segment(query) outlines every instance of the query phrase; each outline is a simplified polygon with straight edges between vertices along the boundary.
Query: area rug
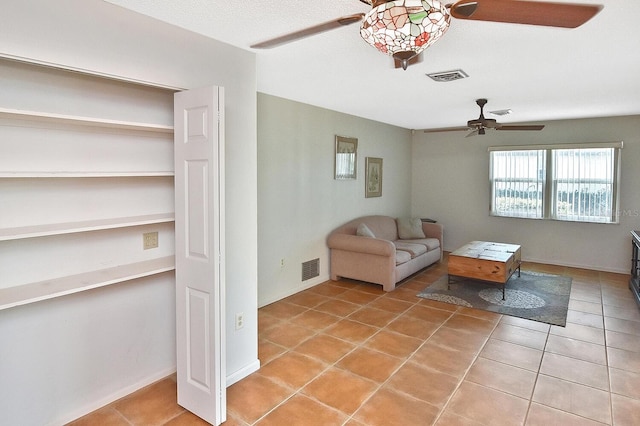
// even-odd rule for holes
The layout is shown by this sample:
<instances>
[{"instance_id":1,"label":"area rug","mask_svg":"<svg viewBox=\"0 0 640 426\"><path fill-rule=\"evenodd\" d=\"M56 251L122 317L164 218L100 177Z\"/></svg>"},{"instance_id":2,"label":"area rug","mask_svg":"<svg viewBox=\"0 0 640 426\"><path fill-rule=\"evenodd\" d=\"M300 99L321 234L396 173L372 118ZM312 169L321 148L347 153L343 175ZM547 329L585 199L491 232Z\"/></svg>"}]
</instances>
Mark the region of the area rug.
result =
<instances>
[{"instance_id":1,"label":"area rug","mask_svg":"<svg viewBox=\"0 0 640 426\"><path fill-rule=\"evenodd\" d=\"M559 276L522 270L520 278L514 273L507 283L505 290L505 300L502 300L502 287L497 284L469 279L454 277L448 291L448 274L442 277L418 294L418 297L469 307L470 307L565 327L572 279L566 276Z\"/></svg>"}]
</instances>

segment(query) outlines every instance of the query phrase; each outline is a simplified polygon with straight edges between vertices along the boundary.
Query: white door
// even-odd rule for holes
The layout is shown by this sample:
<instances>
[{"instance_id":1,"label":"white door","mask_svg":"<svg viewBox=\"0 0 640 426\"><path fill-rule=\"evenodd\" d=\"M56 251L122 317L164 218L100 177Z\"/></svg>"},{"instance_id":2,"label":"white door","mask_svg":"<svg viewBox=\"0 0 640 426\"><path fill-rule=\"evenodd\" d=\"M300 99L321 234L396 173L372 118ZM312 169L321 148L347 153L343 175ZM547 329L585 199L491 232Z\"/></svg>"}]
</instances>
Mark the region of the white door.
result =
<instances>
[{"instance_id":1,"label":"white door","mask_svg":"<svg viewBox=\"0 0 640 426\"><path fill-rule=\"evenodd\" d=\"M209 87L174 94L175 154L176 321L178 404L212 424L218 425L226 420L226 377L224 351L224 205L224 163L223 88Z\"/></svg>"}]
</instances>

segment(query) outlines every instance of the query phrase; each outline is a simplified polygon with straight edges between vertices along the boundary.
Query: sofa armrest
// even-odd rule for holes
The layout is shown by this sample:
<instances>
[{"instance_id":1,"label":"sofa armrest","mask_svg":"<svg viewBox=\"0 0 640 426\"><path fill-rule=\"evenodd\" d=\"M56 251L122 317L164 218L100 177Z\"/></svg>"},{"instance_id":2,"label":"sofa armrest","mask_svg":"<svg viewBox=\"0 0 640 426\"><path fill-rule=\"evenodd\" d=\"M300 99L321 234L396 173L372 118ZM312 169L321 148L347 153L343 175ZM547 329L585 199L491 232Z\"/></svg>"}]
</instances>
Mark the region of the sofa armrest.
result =
<instances>
[{"instance_id":1,"label":"sofa armrest","mask_svg":"<svg viewBox=\"0 0 640 426\"><path fill-rule=\"evenodd\" d=\"M440 242L441 248L443 243L443 225L438 223L423 222L422 225L424 233L427 238L437 238Z\"/></svg>"},{"instance_id":2,"label":"sofa armrest","mask_svg":"<svg viewBox=\"0 0 640 426\"><path fill-rule=\"evenodd\" d=\"M383 256L395 256L395 246L391 241L380 239L347 234L341 234L337 233L329 236L327 243L330 249L334 249L378 255Z\"/></svg>"}]
</instances>

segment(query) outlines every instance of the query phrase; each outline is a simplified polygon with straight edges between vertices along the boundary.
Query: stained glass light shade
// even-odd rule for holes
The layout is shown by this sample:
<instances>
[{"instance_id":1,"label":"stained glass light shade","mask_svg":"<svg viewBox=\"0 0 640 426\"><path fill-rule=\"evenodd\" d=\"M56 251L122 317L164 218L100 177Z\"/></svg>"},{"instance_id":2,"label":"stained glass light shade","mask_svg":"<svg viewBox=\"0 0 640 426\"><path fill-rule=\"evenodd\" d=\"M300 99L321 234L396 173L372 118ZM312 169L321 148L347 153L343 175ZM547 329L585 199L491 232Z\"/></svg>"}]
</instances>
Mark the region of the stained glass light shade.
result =
<instances>
[{"instance_id":1,"label":"stained glass light shade","mask_svg":"<svg viewBox=\"0 0 640 426\"><path fill-rule=\"evenodd\" d=\"M450 15L448 10L443 4L436 0L397 0L385 2L373 2L374 6L370 12L366 14L360 32L363 39L380 51L402 61L407 61L420 53L439 39L446 31L450 24Z\"/></svg>"}]
</instances>

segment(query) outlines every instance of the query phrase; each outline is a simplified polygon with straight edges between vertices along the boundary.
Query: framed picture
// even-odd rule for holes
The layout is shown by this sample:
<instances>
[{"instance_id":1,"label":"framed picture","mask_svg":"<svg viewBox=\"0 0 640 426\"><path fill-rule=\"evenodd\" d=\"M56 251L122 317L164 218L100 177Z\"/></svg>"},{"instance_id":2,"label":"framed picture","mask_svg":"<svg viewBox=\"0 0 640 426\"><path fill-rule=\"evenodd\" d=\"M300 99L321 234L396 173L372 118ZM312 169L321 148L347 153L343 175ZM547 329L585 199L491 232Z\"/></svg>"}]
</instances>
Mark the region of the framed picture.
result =
<instances>
[{"instance_id":1,"label":"framed picture","mask_svg":"<svg viewBox=\"0 0 640 426\"><path fill-rule=\"evenodd\" d=\"M343 180L356 179L357 175L357 151L358 139L349 137L337 136L336 134L335 143L335 171L334 178L337 180Z\"/></svg>"},{"instance_id":2,"label":"framed picture","mask_svg":"<svg viewBox=\"0 0 640 426\"><path fill-rule=\"evenodd\" d=\"M382 193L383 159L381 158L366 157L365 168L366 168L365 175L365 198L374 197L381 197Z\"/></svg>"}]
</instances>

